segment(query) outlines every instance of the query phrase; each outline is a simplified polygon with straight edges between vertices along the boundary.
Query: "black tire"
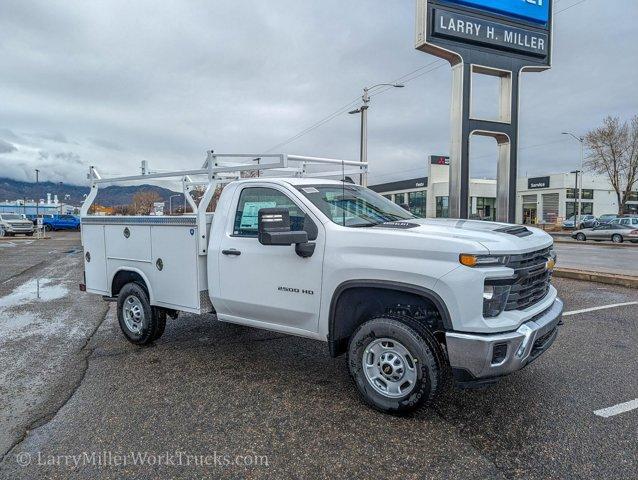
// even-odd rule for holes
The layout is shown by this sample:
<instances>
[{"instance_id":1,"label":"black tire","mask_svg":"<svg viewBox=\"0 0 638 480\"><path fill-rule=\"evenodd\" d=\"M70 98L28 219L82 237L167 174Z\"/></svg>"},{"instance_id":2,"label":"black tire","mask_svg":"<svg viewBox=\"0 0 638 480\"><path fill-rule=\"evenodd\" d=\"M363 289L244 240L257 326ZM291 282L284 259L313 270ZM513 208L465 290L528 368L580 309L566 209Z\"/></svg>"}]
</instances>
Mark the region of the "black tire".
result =
<instances>
[{"instance_id":1,"label":"black tire","mask_svg":"<svg viewBox=\"0 0 638 480\"><path fill-rule=\"evenodd\" d=\"M613 243L623 243L624 241L623 236L619 234L616 234L612 235L611 239Z\"/></svg>"},{"instance_id":2,"label":"black tire","mask_svg":"<svg viewBox=\"0 0 638 480\"><path fill-rule=\"evenodd\" d=\"M81 229L81 225L77 225L75 228L76 231L80 231Z\"/></svg>"},{"instance_id":3,"label":"black tire","mask_svg":"<svg viewBox=\"0 0 638 480\"><path fill-rule=\"evenodd\" d=\"M410 319L398 319L382 317L369 320L361 325L352 336L349 343L347 362L351 376L363 401L372 407L384 413L405 414L416 410L433 400L441 387L443 363L442 356L435 340L429 332ZM376 360L381 373L388 364L380 364L384 356L376 357L365 349L385 344L386 352L391 352L395 347L399 352L403 346L409 354L401 357L400 368L405 367L404 372L397 383L407 378L408 369L416 377L411 388L405 388L406 394L402 396L400 391L393 397L382 393L378 390L391 382L385 383L385 379L375 383L376 387L372 384L364 370L363 361L367 358L372 369ZM386 338L391 342L380 342Z\"/></svg>"},{"instance_id":4,"label":"black tire","mask_svg":"<svg viewBox=\"0 0 638 480\"><path fill-rule=\"evenodd\" d=\"M577 241L586 241L586 236L582 233L578 233L575 238L576 238Z\"/></svg>"},{"instance_id":5,"label":"black tire","mask_svg":"<svg viewBox=\"0 0 638 480\"><path fill-rule=\"evenodd\" d=\"M143 287L136 283L128 283L119 292L117 305L118 307L118 319L120 327L125 337L132 343L136 345L143 346L148 345L161 336L165 323L165 316L163 323L161 315L156 315L156 309L151 306L146 292ZM136 307L139 313L138 322L134 320L132 314L125 312L125 307L132 308ZM135 324L138 328L135 329L131 328L130 324Z\"/></svg>"},{"instance_id":6,"label":"black tire","mask_svg":"<svg viewBox=\"0 0 638 480\"><path fill-rule=\"evenodd\" d=\"M157 324L156 329L153 340L159 339L164 333L167 319L167 315L165 310L157 307L152 307L153 314L156 319Z\"/></svg>"}]
</instances>

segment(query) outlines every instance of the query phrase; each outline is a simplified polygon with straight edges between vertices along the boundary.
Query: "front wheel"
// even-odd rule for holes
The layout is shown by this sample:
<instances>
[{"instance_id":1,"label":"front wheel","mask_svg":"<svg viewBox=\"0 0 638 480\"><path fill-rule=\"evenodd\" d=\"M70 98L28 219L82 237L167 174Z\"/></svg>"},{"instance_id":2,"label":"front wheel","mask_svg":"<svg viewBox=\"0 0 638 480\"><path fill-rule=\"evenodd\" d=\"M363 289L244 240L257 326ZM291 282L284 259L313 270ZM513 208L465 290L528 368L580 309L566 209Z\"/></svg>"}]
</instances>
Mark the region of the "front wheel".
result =
<instances>
[{"instance_id":1,"label":"front wheel","mask_svg":"<svg viewBox=\"0 0 638 480\"><path fill-rule=\"evenodd\" d=\"M624 239L623 239L622 235L618 234L614 234L613 236L612 234L612 242L615 243L623 243Z\"/></svg>"},{"instance_id":2,"label":"front wheel","mask_svg":"<svg viewBox=\"0 0 638 480\"><path fill-rule=\"evenodd\" d=\"M578 233L576 236L576 240L581 241L586 241L586 236L582 233Z\"/></svg>"},{"instance_id":3,"label":"front wheel","mask_svg":"<svg viewBox=\"0 0 638 480\"><path fill-rule=\"evenodd\" d=\"M163 333L166 320L166 316L159 310L151 306L146 292L139 284L133 283L129 283L122 288L118 296L118 319L120 327L127 340L134 344L142 346L148 345L159 338Z\"/></svg>"},{"instance_id":4,"label":"front wheel","mask_svg":"<svg viewBox=\"0 0 638 480\"><path fill-rule=\"evenodd\" d=\"M425 330L416 325L390 318L375 318L361 325L351 338L348 351L348 364L351 375L363 400L372 407L383 412L400 414L414 411L434 399L442 382L442 369L437 352L436 340Z\"/></svg>"}]
</instances>

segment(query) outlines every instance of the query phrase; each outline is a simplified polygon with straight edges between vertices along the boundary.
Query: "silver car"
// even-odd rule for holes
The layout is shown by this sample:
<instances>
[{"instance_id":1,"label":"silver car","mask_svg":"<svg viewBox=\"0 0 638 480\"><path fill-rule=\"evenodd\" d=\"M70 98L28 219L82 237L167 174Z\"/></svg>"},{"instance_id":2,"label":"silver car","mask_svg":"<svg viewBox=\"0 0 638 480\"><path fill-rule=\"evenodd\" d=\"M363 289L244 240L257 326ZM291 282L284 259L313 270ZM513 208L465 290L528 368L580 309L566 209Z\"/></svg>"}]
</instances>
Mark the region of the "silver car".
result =
<instances>
[{"instance_id":1,"label":"silver car","mask_svg":"<svg viewBox=\"0 0 638 480\"><path fill-rule=\"evenodd\" d=\"M572 238L581 241L591 240L598 241L611 241L615 243L622 243L625 241L629 241L633 243L638 243L638 225L626 225L615 223L610 224L601 224L593 228L589 228L578 230L572 233Z\"/></svg>"},{"instance_id":2,"label":"silver car","mask_svg":"<svg viewBox=\"0 0 638 480\"><path fill-rule=\"evenodd\" d=\"M10 213L0 213L0 237L5 236L14 236L17 234L23 234L31 237L34 233L34 226L32 222L20 214Z\"/></svg>"}]
</instances>

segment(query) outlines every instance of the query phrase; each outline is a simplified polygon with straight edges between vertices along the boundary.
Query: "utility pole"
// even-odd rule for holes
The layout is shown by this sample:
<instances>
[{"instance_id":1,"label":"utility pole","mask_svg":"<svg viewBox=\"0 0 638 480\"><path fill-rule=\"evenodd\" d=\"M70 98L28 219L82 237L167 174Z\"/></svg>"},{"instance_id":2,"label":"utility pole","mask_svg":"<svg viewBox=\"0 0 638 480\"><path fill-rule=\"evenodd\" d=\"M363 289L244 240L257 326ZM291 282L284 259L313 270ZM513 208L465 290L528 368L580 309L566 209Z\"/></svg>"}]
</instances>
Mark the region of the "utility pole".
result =
<instances>
[{"instance_id":1,"label":"utility pole","mask_svg":"<svg viewBox=\"0 0 638 480\"><path fill-rule=\"evenodd\" d=\"M404 84L392 83L394 84L385 83L381 83L368 87L364 87L362 97L363 105L358 109L349 112L349 114L361 114L360 141L360 163L367 163L368 159L367 150L368 137L367 126L367 111L369 107L370 99L370 91L378 87L385 86L397 88L403 88ZM364 176L362 172L360 175L360 185L364 186Z\"/></svg>"},{"instance_id":2,"label":"utility pole","mask_svg":"<svg viewBox=\"0 0 638 480\"><path fill-rule=\"evenodd\" d=\"M36 179L36 196L35 200L36 204L36 222L39 217L39 169L35 169Z\"/></svg>"},{"instance_id":3,"label":"utility pole","mask_svg":"<svg viewBox=\"0 0 638 480\"><path fill-rule=\"evenodd\" d=\"M575 221L574 225L577 229L579 226L581 214L582 198L582 184L584 161L584 137L581 137L569 132L562 132L562 134L570 136L576 140L580 143L580 170L577 170L574 172L576 177L576 182L574 194L575 196ZM578 176L580 172L581 178L581 186L580 191L578 185Z\"/></svg>"},{"instance_id":4,"label":"utility pole","mask_svg":"<svg viewBox=\"0 0 638 480\"><path fill-rule=\"evenodd\" d=\"M172 206L172 198L175 197L179 197L182 195L180 194L174 194L176 195L171 195L169 198L169 209L170 215L173 215Z\"/></svg>"},{"instance_id":5,"label":"utility pole","mask_svg":"<svg viewBox=\"0 0 638 480\"><path fill-rule=\"evenodd\" d=\"M582 176L582 173L579 169L571 172L575 175L574 201L574 218L575 216L574 228L577 229L579 228L580 206L580 194L578 186L579 185L578 178L580 173Z\"/></svg>"}]
</instances>

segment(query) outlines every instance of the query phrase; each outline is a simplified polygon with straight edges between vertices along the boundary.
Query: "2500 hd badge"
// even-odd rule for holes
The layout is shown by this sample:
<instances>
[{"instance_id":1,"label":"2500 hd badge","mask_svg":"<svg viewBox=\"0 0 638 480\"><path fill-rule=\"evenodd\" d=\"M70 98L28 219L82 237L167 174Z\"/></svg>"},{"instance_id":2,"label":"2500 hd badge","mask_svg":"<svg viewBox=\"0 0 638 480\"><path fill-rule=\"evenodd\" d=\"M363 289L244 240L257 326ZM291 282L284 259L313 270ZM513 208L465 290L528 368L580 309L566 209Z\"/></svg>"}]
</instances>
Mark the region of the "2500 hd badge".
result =
<instances>
[{"instance_id":1,"label":"2500 hd badge","mask_svg":"<svg viewBox=\"0 0 638 480\"><path fill-rule=\"evenodd\" d=\"M310 295L314 295L314 291L313 290L294 288L290 287L278 286L278 291L293 293L301 293Z\"/></svg>"}]
</instances>

